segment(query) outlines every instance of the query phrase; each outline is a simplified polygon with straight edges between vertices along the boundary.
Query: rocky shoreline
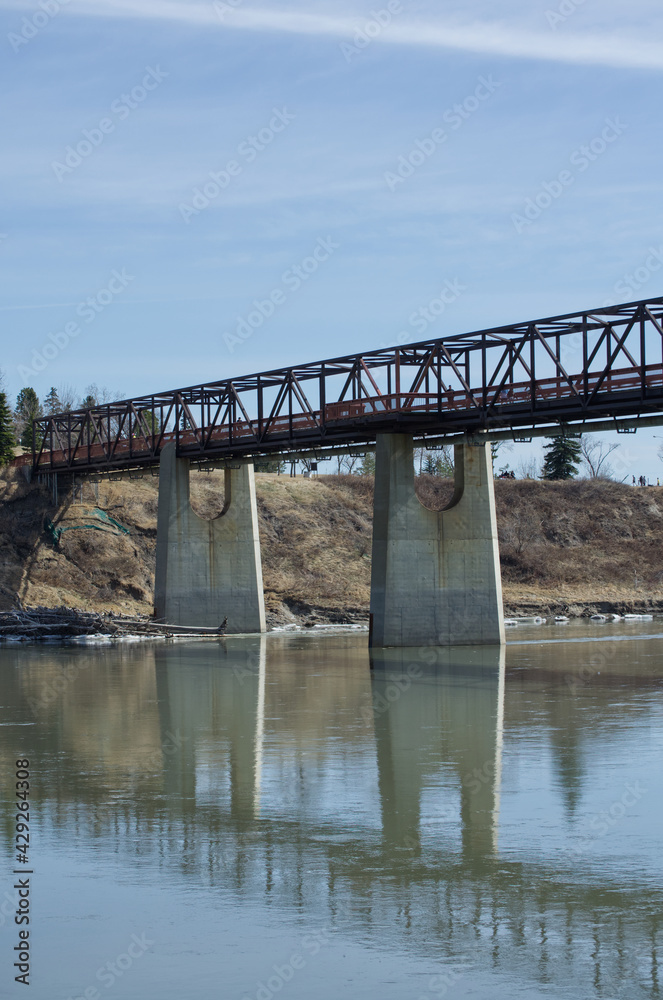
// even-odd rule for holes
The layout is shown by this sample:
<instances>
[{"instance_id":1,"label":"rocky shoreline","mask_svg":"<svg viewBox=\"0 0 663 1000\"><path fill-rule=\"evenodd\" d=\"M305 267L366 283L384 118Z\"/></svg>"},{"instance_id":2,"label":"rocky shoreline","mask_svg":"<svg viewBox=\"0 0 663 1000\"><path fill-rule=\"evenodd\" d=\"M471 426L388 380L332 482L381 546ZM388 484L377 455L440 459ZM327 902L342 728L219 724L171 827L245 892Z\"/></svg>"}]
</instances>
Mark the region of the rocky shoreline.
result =
<instances>
[{"instance_id":1,"label":"rocky shoreline","mask_svg":"<svg viewBox=\"0 0 663 1000\"><path fill-rule=\"evenodd\" d=\"M636 599L595 600L584 602L542 598L504 601L504 614L506 618L512 618L536 616L551 617L564 615L569 618L589 618L596 614L663 614L663 600L646 598ZM284 603L267 611L268 628L281 628L288 625L310 628L320 625L361 625L368 627L370 614L366 608L356 607L322 607L300 601Z\"/></svg>"},{"instance_id":2,"label":"rocky shoreline","mask_svg":"<svg viewBox=\"0 0 663 1000\"><path fill-rule=\"evenodd\" d=\"M564 615L570 618L588 618L596 614L617 614L621 616L628 614L663 614L663 601L643 599L635 600L622 600L579 602L549 601L541 599L529 601L518 601L505 604L505 617L516 617L536 615L547 616Z\"/></svg>"},{"instance_id":3,"label":"rocky shoreline","mask_svg":"<svg viewBox=\"0 0 663 1000\"><path fill-rule=\"evenodd\" d=\"M225 634L225 622L216 629L178 626L156 621L149 615L129 616L107 612L101 613L61 606L57 608L22 608L0 613L0 639L14 639L35 640L102 635L119 638L140 635L146 637L219 637ZM570 619L588 619L597 614L642 614L663 615L663 600L643 598L627 600L566 601L558 599L547 599L543 597L504 602L505 618L541 617L550 619L556 616L565 616ZM347 626L369 628L369 611L364 607L333 607L311 604L301 601L284 601L267 609L267 631L287 628L312 629L318 626Z\"/></svg>"}]
</instances>

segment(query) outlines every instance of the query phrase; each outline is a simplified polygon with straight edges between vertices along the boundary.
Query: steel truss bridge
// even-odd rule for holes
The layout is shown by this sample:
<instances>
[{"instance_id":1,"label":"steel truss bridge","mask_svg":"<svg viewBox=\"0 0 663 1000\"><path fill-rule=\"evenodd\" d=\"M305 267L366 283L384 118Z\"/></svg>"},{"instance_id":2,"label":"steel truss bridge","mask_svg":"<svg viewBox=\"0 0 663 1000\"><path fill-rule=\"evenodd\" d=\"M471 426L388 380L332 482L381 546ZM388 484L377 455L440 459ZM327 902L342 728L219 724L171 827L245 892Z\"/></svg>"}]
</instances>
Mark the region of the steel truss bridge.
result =
<instances>
[{"instance_id":1,"label":"steel truss bridge","mask_svg":"<svg viewBox=\"0 0 663 1000\"><path fill-rule=\"evenodd\" d=\"M178 455L200 463L241 458L309 454L356 446L370 446L379 432L401 432L425 439L452 440L460 435L523 436L580 424L587 430L607 420L619 431L621 418L636 416L641 422L663 422L663 297L342 357L174 390L45 417L35 422L32 460L34 473L123 470L157 464L162 447L174 440Z\"/></svg>"}]
</instances>

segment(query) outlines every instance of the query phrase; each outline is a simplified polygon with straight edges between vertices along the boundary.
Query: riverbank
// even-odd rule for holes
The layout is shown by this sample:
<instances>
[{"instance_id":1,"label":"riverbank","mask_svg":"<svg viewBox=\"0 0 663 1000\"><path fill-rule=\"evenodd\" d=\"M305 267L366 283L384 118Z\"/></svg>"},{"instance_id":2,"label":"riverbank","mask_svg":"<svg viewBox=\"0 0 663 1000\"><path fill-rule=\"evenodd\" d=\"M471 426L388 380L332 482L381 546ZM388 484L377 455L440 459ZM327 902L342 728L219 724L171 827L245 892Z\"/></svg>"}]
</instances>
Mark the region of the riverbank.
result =
<instances>
[{"instance_id":1,"label":"riverbank","mask_svg":"<svg viewBox=\"0 0 663 1000\"><path fill-rule=\"evenodd\" d=\"M663 490L598 481L551 483L527 481L495 481L505 609L507 616L565 614L571 618L599 612L628 613L663 612ZM6 472L0 482L0 610L23 606L64 607L134 616L152 612L158 479L147 473L143 479L100 483L97 490L89 483L61 495L56 509L46 489L25 483L21 476ZM258 474L257 483L264 582L269 625L368 624L373 486L372 477L326 476L317 480ZM192 473L192 505L202 517L215 517L223 507L223 475ZM452 496L452 482L424 476L416 482L421 501L433 509L442 509ZM45 520L53 524L51 531L44 530Z\"/></svg>"}]
</instances>

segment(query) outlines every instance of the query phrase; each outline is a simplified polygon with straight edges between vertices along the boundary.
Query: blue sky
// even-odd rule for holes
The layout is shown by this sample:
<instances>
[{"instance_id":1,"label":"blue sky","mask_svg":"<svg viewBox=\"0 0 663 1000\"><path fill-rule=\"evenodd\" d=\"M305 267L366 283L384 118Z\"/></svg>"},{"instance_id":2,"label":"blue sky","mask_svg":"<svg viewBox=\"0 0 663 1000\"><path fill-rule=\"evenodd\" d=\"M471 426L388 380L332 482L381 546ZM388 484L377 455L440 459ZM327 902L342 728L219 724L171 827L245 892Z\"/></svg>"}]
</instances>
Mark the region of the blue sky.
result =
<instances>
[{"instance_id":1,"label":"blue sky","mask_svg":"<svg viewBox=\"0 0 663 1000\"><path fill-rule=\"evenodd\" d=\"M307 2L136 0L0 0L3 103L2 211L0 217L2 367L10 396L29 383L44 397L50 386L103 384L115 395L127 396L385 345L663 294L660 149L663 10L654 0L444 2ZM628 439L634 474L663 475L652 433ZM236 327L277 289L279 305L250 338L237 344ZM528 201L552 189L562 170L572 177L537 218L522 222ZM452 285L445 311L423 332L411 317ZM318 246L318 266L298 282L293 275Z\"/></svg>"}]
</instances>

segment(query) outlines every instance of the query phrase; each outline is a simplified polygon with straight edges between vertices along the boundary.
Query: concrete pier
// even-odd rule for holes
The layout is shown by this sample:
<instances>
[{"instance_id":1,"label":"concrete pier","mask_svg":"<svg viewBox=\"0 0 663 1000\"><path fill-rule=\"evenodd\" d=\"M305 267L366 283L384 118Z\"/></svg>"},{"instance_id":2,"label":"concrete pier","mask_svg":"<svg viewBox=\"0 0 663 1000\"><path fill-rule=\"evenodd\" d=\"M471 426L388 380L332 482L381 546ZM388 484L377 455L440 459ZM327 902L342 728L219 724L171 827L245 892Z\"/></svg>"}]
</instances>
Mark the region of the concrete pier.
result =
<instances>
[{"instance_id":1,"label":"concrete pier","mask_svg":"<svg viewBox=\"0 0 663 1000\"><path fill-rule=\"evenodd\" d=\"M155 616L173 624L218 627L227 616L227 633L262 632L266 629L254 472L252 464L243 464L239 469L225 470L225 506L221 515L210 522L201 518L191 509L189 495L189 461L176 457L175 444L168 444L162 451L160 460L155 593Z\"/></svg>"},{"instance_id":2,"label":"concrete pier","mask_svg":"<svg viewBox=\"0 0 663 1000\"><path fill-rule=\"evenodd\" d=\"M455 492L449 507L440 513L424 508L415 495L412 436L395 434L377 436L371 595L371 647L393 646L498 645L504 642L502 596L490 445L455 445Z\"/></svg>"}]
</instances>

